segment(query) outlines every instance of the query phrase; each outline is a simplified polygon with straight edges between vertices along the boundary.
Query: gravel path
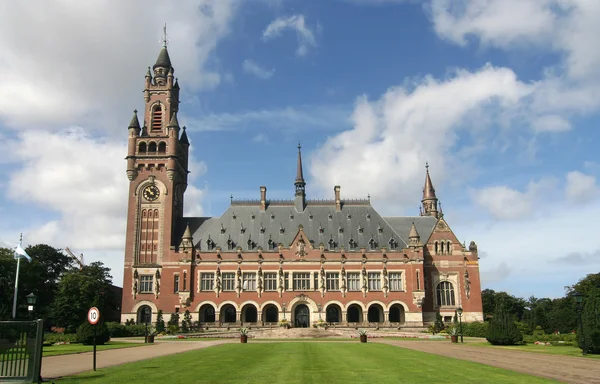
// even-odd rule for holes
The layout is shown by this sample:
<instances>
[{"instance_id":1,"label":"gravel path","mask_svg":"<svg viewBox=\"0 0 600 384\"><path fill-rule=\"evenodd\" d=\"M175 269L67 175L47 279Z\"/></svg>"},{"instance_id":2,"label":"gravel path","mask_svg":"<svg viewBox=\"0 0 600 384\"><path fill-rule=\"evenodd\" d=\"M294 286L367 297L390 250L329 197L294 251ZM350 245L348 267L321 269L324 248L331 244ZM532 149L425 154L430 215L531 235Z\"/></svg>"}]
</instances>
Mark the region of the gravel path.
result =
<instances>
[{"instance_id":1,"label":"gravel path","mask_svg":"<svg viewBox=\"0 0 600 384\"><path fill-rule=\"evenodd\" d=\"M186 341L156 342L151 345L129 348L107 350L101 351L97 351L96 362L97 369L163 356L194 350L226 343L239 342L239 340L225 339L227 340L201 341ZM58 378L64 376L68 376L92 370L93 368L93 352L87 352L85 353L44 357L42 361L42 376L45 380Z\"/></svg>"},{"instance_id":2,"label":"gravel path","mask_svg":"<svg viewBox=\"0 0 600 384\"><path fill-rule=\"evenodd\" d=\"M600 360L547 354L471 346L467 344L455 344L447 342L413 341L374 339L373 342L392 345L400 347L484 364L510 370L569 383L600 383Z\"/></svg>"}]
</instances>

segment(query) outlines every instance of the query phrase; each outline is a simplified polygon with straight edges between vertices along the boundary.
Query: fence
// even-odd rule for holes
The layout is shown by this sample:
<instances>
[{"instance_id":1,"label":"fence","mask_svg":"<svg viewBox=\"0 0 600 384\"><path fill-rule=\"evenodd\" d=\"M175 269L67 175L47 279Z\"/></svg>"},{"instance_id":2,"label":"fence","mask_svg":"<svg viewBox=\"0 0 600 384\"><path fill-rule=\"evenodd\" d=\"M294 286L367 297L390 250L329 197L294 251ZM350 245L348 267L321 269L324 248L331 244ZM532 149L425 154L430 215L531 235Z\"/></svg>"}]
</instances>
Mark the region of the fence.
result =
<instances>
[{"instance_id":1,"label":"fence","mask_svg":"<svg viewBox=\"0 0 600 384\"><path fill-rule=\"evenodd\" d=\"M43 341L43 320L36 320L34 321L0 321L0 382L12 381L19 382L40 382L41 365Z\"/></svg>"}]
</instances>

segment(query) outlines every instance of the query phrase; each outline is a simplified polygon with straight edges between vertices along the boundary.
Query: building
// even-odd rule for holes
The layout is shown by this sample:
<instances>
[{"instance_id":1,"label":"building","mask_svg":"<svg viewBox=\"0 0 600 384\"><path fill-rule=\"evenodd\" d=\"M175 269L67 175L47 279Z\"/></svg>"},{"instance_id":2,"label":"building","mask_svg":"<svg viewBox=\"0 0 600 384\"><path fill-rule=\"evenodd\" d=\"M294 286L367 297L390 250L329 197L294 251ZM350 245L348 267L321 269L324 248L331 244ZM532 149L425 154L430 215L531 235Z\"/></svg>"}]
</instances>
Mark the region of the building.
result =
<instances>
[{"instance_id":1,"label":"building","mask_svg":"<svg viewBox=\"0 0 600 384\"><path fill-rule=\"evenodd\" d=\"M127 175L130 181L121 321L133 318L140 322L155 321L158 310L162 310L167 320L171 313L189 310L194 320L211 327L245 324L255 326L272 325L285 318L298 327L307 327L319 319L342 326L419 327L434 321L437 310L447 320L462 306L464 321L483 320L477 246L461 244L445 221L427 166L420 217L388 217L380 215L367 200L343 200L340 186L333 187L332 200L310 200L306 198L300 145L298 151L294 199L282 201L269 200L266 187L260 187L260 199L243 201L233 200L221 217L183 217L184 193L187 187L189 143L185 130L177 121L180 88L165 44L152 68L145 76L143 127L135 111L128 130Z\"/></svg>"}]
</instances>

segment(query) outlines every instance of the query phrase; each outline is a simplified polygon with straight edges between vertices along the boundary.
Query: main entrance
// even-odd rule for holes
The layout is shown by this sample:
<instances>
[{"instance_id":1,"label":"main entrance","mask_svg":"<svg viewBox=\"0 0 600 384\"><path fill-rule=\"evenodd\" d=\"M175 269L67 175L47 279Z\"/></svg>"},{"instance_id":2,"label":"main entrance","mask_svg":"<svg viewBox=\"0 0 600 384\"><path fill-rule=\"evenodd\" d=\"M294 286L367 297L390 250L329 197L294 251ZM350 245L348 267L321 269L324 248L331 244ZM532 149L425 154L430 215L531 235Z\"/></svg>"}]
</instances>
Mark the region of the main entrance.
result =
<instances>
[{"instance_id":1,"label":"main entrance","mask_svg":"<svg viewBox=\"0 0 600 384\"><path fill-rule=\"evenodd\" d=\"M301 304L296 307L294 314L294 327L299 328L305 328L309 327L309 323L310 319L309 314L309 310L307 306L303 304Z\"/></svg>"}]
</instances>

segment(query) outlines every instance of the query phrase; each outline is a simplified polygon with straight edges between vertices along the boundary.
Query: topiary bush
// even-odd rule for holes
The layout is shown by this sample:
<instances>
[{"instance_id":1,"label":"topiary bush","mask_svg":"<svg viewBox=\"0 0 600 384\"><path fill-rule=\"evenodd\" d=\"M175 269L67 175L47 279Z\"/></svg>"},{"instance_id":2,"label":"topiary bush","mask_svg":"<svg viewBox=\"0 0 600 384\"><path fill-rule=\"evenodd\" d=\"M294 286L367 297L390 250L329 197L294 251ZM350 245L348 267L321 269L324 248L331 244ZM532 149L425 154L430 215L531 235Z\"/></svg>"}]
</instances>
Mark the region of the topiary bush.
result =
<instances>
[{"instance_id":1,"label":"topiary bush","mask_svg":"<svg viewBox=\"0 0 600 384\"><path fill-rule=\"evenodd\" d=\"M129 325L123 324L116 322L107 322L106 325L109 331L110 337L126 337L145 336L146 328L146 324L137 324Z\"/></svg>"},{"instance_id":2,"label":"topiary bush","mask_svg":"<svg viewBox=\"0 0 600 384\"><path fill-rule=\"evenodd\" d=\"M110 334L108 328L104 323L93 326L87 322L83 322L77 330L77 335L78 339L82 344L87 345L92 345L94 337L94 327L96 327L96 345L102 345L110 340Z\"/></svg>"},{"instance_id":3,"label":"topiary bush","mask_svg":"<svg viewBox=\"0 0 600 384\"><path fill-rule=\"evenodd\" d=\"M493 318L490 322L486 334L486 339L493 345L515 345L523 340L523 336L515 324L510 313L507 310L503 301L500 301L496 307Z\"/></svg>"},{"instance_id":4,"label":"topiary bush","mask_svg":"<svg viewBox=\"0 0 600 384\"><path fill-rule=\"evenodd\" d=\"M462 324L464 336L473 337L486 337L487 328L489 323L487 322L472 322L470 323L464 323Z\"/></svg>"},{"instance_id":5,"label":"topiary bush","mask_svg":"<svg viewBox=\"0 0 600 384\"><path fill-rule=\"evenodd\" d=\"M44 342L48 344L53 344L58 342L71 343L78 343L79 341L77 334L52 333L45 333L44 336Z\"/></svg>"}]
</instances>

